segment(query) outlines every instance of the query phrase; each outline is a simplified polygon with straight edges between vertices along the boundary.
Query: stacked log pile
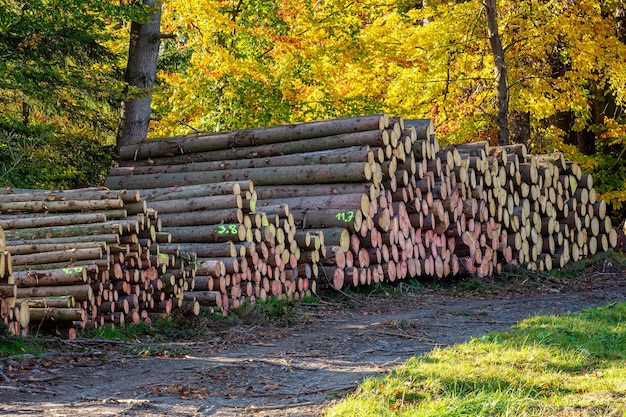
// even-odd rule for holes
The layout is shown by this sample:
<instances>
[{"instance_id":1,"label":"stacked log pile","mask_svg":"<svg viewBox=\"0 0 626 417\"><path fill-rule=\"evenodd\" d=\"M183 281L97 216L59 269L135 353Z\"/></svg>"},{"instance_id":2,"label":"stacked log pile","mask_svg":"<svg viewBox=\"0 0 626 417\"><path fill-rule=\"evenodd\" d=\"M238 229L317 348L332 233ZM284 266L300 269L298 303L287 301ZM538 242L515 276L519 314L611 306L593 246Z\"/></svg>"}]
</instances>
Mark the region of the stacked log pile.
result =
<instances>
[{"instance_id":1,"label":"stacked log pile","mask_svg":"<svg viewBox=\"0 0 626 417\"><path fill-rule=\"evenodd\" d=\"M10 332L14 334L20 334L24 328L27 328L30 320L29 308L27 304L23 304L17 300L17 287L13 275L12 260L11 255L6 249L6 239L4 230L0 229L0 318L7 326Z\"/></svg>"},{"instance_id":2,"label":"stacked log pile","mask_svg":"<svg viewBox=\"0 0 626 417\"><path fill-rule=\"evenodd\" d=\"M185 299L197 301L208 310L222 309L225 314L231 308L239 305L243 299L252 300L265 300L268 295L277 296L301 297L311 293L309 282L313 268L302 258L295 243L296 234L293 220L284 204L272 208L264 206L263 211L257 210L257 198L253 183L248 181L230 181L182 186L159 187L160 183L146 182L147 187L157 187L140 189L151 209L157 211L163 230L171 236L171 244L160 244L160 252L168 254L178 254L192 257L196 268L195 275L189 278Z\"/></svg>"},{"instance_id":3,"label":"stacked log pile","mask_svg":"<svg viewBox=\"0 0 626 417\"><path fill-rule=\"evenodd\" d=\"M173 301L183 298L183 289L179 281L165 282L160 278L167 273L171 275L190 269L167 256L163 257L158 250L159 239L169 242L167 234L159 233L160 227L158 219L141 198L138 191L112 191L102 188L60 191L4 189L0 194L0 224L6 236L6 253L10 255L16 305L27 306L29 320L13 333L27 334L30 329L45 330L50 329L74 338L76 327L100 326L105 323L122 324L127 321L148 321L161 314L169 314Z\"/></svg>"},{"instance_id":4,"label":"stacked log pile","mask_svg":"<svg viewBox=\"0 0 626 417\"><path fill-rule=\"evenodd\" d=\"M230 249L231 262L247 260L253 271L252 285L273 296L281 296L280 286L257 285L268 278L273 284L279 274L281 283L300 278L313 278L312 285L330 284L334 288L422 276L444 277L464 273L489 275L514 265L541 270L556 268L614 246L616 240L604 202L597 200L590 175L583 175L577 164L564 161L562 154L530 156L523 145L492 147L486 141L441 148L430 120L407 120L382 114L225 133L150 140L120 149L121 166L112 170L104 185L114 189L154 187L157 194L168 188L181 189L218 186L224 181L247 181L246 193L239 196L250 204L234 206L222 213L224 226L215 223L218 217L184 226L207 224L232 230L231 243L242 252L230 248L217 255L206 252L216 241L193 237L201 228L180 229L173 223L164 223L164 230L179 235L176 242L187 250L203 250L203 263L213 259L223 260ZM272 243L249 237L252 223L258 227L252 233L265 235L267 228L261 219L253 221L255 213L274 216L276 228L283 224L283 237ZM269 260L262 243L269 247L270 258L280 251L290 260L289 279L284 281L283 269L258 268L250 254ZM236 299L235 294L259 296L255 289L241 290L237 283L221 282L219 287L224 301ZM220 211L207 200L203 207L181 204L188 217L201 217L204 211Z\"/></svg>"}]
</instances>

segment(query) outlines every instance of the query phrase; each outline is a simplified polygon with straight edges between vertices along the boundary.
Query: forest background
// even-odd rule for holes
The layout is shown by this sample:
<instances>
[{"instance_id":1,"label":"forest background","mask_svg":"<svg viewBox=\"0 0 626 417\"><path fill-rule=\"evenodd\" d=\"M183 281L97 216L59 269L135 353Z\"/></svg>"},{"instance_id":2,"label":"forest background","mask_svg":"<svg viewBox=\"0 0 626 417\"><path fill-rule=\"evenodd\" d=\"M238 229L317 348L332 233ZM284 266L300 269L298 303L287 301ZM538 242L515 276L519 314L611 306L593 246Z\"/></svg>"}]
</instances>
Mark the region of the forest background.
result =
<instances>
[{"instance_id":1,"label":"forest background","mask_svg":"<svg viewBox=\"0 0 626 417\"><path fill-rule=\"evenodd\" d=\"M626 5L622 1L560 0L456 0L163 0L161 30L172 37L161 42L156 82L152 93L152 117L148 137L158 137L229 130L383 112L408 118L433 118L437 138L445 144L487 140L494 145L499 143L498 98L506 100L509 143L525 143L533 153L561 152L593 175L596 189L609 204L615 220L626 218ZM114 161L114 150L120 118L120 103L130 96L142 97L146 92L123 85L131 22L147 23L156 9L135 0L0 0L0 184L26 188L72 188L100 185ZM494 57L493 30L488 21L489 4L496 9L494 17L502 47L500 66Z\"/></svg>"}]
</instances>

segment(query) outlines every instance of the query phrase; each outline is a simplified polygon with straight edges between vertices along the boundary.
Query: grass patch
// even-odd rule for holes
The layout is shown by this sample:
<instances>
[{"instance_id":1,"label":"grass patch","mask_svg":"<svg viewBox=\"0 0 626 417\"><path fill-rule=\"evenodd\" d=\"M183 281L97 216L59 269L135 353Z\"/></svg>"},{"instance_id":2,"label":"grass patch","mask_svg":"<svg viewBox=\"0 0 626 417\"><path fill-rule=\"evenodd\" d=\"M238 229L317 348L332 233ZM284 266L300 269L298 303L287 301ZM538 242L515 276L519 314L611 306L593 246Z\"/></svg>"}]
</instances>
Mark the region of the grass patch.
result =
<instances>
[{"instance_id":1,"label":"grass patch","mask_svg":"<svg viewBox=\"0 0 626 417\"><path fill-rule=\"evenodd\" d=\"M626 416L626 302L611 306L585 310L579 313L561 316L538 316L523 321L507 332L495 332L469 342L444 349L437 349L426 355L410 359L387 376L368 378L355 393L326 411L327 417L350 416L620 416Z\"/></svg>"},{"instance_id":2,"label":"grass patch","mask_svg":"<svg viewBox=\"0 0 626 417\"><path fill-rule=\"evenodd\" d=\"M298 302L294 300L269 298L263 302L257 302L253 304L249 303L245 303L232 311L234 315L242 324L247 325L290 327L302 323L302 319L297 312L297 308Z\"/></svg>"},{"instance_id":3,"label":"grass patch","mask_svg":"<svg viewBox=\"0 0 626 417\"><path fill-rule=\"evenodd\" d=\"M44 352L49 348L35 338L26 338L12 335L8 330L7 326L2 322L0 320L0 357L4 357L28 354L32 354L36 355Z\"/></svg>"}]
</instances>

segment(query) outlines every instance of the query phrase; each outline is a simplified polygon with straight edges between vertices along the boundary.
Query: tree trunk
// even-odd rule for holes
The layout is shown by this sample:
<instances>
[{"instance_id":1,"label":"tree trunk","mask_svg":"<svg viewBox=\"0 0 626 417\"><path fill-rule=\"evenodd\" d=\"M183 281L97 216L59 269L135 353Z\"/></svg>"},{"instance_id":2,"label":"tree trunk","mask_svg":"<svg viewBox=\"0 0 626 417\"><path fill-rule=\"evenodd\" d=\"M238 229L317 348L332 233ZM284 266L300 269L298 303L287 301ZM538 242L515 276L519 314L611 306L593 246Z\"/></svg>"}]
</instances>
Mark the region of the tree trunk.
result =
<instances>
[{"instance_id":1,"label":"tree trunk","mask_svg":"<svg viewBox=\"0 0 626 417\"><path fill-rule=\"evenodd\" d=\"M496 4L496 0L485 0L483 3L485 7L490 43L494 60L495 68L495 80L497 84L497 96L498 110L496 120L498 127L498 139L500 145L508 145L509 138L508 117L508 76L503 47L498 28Z\"/></svg>"},{"instance_id":2,"label":"tree trunk","mask_svg":"<svg viewBox=\"0 0 626 417\"><path fill-rule=\"evenodd\" d=\"M510 115L510 142L520 144L530 144L530 112L512 111Z\"/></svg>"},{"instance_id":3,"label":"tree trunk","mask_svg":"<svg viewBox=\"0 0 626 417\"><path fill-rule=\"evenodd\" d=\"M155 14L151 15L149 23L132 22L131 28L129 54L125 77L125 99L121 106L121 118L117 138L117 148L139 142L147 137L148 128L150 119L152 95L152 90L154 86L161 35L160 31L161 3L155 0L142 0L143 5L156 8Z\"/></svg>"}]
</instances>

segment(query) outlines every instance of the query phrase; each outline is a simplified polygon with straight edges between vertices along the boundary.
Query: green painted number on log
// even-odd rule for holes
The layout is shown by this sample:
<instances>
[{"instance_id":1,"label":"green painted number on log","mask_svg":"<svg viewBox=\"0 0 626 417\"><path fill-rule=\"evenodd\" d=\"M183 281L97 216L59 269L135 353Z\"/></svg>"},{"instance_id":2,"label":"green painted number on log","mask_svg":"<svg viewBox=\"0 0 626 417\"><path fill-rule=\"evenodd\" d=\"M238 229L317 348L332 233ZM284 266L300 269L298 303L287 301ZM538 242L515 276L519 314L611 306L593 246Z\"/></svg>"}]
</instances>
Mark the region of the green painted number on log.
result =
<instances>
[{"instance_id":1,"label":"green painted number on log","mask_svg":"<svg viewBox=\"0 0 626 417\"><path fill-rule=\"evenodd\" d=\"M231 225L219 225L218 228L217 232L220 234L237 234L238 230L237 225L233 224L229 224Z\"/></svg>"},{"instance_id":2,"label":"green painted number on log","mask_svg":"<svg viewBox=\"0 0 626 417\"><path fill-rule=\"evenodd\" d=\"M349 211L345 212L342 212L338 213L335 215L336 219L345 222L349 222L353 220L354 218L354 211Z\"/></svg>"},{"instance_id":3,"label":"green painted number on log","mask_svg":"<svg viewBox=\"0 0 626 417\"><path fill-rule=\"evenodd\" d=\"M75 267L73 268L64 268L62 269L65 274L79 273L83 271L83 267Z\"/></svg>"}]
</instances>

